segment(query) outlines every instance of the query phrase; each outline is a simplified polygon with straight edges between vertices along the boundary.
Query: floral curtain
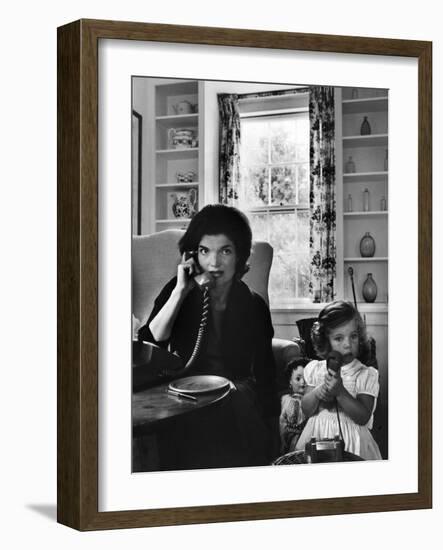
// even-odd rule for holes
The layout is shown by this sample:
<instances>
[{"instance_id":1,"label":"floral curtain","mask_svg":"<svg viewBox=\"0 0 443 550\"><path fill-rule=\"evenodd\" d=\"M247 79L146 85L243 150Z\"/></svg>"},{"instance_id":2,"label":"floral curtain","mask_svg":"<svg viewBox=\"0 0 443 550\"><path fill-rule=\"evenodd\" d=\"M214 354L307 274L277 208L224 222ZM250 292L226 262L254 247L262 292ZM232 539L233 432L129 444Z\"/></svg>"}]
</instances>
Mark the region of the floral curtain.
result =
<instances>
[{"instance_id":1,"label":"floral curtain","mask_svg":"<svg viewBox=\"0 0 443 550\"><path fill-rule=\"evenodd\" d=\"M336 292L336 211L335 160L335 130L334 89L330 87L311 87L309 103L310 131L310 278L309 290L313 302L328 302L333 300Z\"/></svg>"},{"instance_id":2,"label":"floral curtain","mask_svg":"<svg viewBox=\"0 0 443 550\"><path fill-rule=\"evenodd\" d=\"M218 102L220 118L220 149L219 172L219 197L220 203L225 204L235 205L237 201L238 197L237 189L240 182L240 119L238 105L238 96L235 94L218 94Z\"/></svg>"}]
</instances>

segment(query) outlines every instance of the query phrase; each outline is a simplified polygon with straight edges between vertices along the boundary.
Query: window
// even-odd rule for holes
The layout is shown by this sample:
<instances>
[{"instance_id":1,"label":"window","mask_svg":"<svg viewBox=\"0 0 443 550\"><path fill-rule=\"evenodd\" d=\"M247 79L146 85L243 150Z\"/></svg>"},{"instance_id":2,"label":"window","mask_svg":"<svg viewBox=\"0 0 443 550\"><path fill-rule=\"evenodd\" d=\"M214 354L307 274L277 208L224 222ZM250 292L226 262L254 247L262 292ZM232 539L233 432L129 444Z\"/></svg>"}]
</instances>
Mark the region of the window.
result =
<instances>
[{"instance_id":1,"label":"window","mask_svg":"<svg viewBox=\"0 0 443 550\"><path fill-rule=\"evenodd\" d=\"M241 146L240 157L241 179L239 191L239 207L247 213L250 220L255 240L265 240L274 247L274 257L270 277L269 293L271 308L288 308L308 299L309 271L309 117L307 108L287 111L283 114L257 113L241 115Z\"/></svg>"}]
</instances>

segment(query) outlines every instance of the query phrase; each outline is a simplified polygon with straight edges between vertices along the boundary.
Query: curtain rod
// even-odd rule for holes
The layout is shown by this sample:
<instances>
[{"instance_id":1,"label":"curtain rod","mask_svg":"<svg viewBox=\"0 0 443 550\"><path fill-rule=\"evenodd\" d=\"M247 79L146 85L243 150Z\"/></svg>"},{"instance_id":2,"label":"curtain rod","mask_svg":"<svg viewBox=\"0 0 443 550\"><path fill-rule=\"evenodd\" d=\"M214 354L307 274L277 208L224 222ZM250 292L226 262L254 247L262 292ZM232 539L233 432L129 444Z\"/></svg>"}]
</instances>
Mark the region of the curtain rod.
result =
<instances>
[{"instance_id":1,"label":"curtain rod","mask_svg":"<svg viewBox=\"0 0 443 550\"><path fill-rule=\"evenodd\" d=\"M307 94L309 91L309 87L302 87L304 88L299 88L283 90L278 90L266 92L260 92L244 94L238 94L238 101L242 101L256 99L261 99L274 98L277 96L281 96L298 95Z\"/></svg>"}]
</instances>

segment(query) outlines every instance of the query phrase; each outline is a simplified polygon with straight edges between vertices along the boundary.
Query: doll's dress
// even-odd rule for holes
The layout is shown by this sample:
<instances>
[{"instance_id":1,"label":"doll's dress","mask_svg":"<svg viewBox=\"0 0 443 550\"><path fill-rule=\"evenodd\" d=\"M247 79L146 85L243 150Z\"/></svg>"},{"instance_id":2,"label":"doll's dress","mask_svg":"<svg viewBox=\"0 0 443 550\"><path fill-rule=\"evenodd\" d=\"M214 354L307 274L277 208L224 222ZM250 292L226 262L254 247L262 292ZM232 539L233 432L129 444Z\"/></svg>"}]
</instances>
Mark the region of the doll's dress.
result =
<instances>
[{"instance_id":1,"label":"doll's dress","mask_svg":"<svg viewBox=\"0 0 443 550\"><path fill-rule=\"evenodd\" d=\"M280 425L281 447L281 453L283 454L294 450L297 442L302 432L305 422L305 417L303 413L301 404L302 394L298 393L294 393L290 394L284 394L281 398L281 412L279 421Z\"/></svg>"}]
</instances>

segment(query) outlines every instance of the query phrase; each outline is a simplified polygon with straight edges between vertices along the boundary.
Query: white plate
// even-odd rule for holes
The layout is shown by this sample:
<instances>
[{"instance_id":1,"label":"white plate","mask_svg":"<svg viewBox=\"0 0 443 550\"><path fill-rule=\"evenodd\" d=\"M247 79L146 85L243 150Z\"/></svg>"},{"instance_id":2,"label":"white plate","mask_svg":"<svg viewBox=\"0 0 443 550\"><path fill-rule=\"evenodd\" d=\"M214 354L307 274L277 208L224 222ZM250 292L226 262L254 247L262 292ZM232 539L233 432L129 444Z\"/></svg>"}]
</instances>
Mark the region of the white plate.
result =
<instances>
[{"instance_id":1,"label":"white plate","mask_svg":"<svg viewBox=\"0 0 443 550\"><path fill-rule=\"evenodd\" d=\"M230 381L226 378L214 375L197 375L179 379L174 381L169 384L169 389L184 393L195 394L200 393L204 393L219 390L230 385Z\"/></svg>"}]
</instances>

